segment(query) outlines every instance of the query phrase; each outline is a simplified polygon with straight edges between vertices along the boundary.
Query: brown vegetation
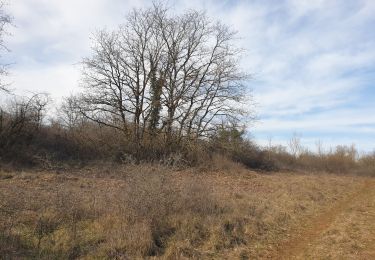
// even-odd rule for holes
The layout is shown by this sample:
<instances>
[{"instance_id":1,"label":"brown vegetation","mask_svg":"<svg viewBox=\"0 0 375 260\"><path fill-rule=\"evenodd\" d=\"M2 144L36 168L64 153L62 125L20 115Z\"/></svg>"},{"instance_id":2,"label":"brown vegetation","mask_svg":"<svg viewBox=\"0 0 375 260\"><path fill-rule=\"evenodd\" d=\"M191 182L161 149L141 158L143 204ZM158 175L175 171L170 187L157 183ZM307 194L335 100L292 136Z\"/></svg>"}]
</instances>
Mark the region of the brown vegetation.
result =
<instances>
[{"instance_id":1,"label":"brown vegetation","mask_svg":"<svg viewBox=\"0 0 375 260\"><path fill-rule=\"evenodd\" d=\"M238 124L244 115L241 105L244 95L243 80L245 76L237 66L240 52L233 44L235 33L223 24L213 22L203 13L191 11L172 17L163 6L155 4L151 9L130 12L124 25L114 32L100 31L94 39L93 55L83 60L83 93L65 99L54 119L47 120L46 113L50 100L48 94L34 94L30 97L12 97L8 104L0 106L0 257L7 259L31 258L42 259L138 259L142 258L183 259L246 259L274 257L286 252L297 256L306 246L306 240L292 235L302 230L307 237L315 239L336 220L333 213L341 213L364 182L368 183L368 175L375 176L375 154L359 156L355 147L338 146L330 151L313 153L302 147L298 137L291 138L289 149L281 146L259 147L246 138L245 129ZM0 46L4 26L10 22L10 18L0 12ZM304 223L320 224L316 230L304 228ZM0 92L9 92L0 81ZM328 221L321 222L321 211ZM280 247L293 244L287 251ZM310 250L307 255L315 257L316 253ZM361 218L356 210L352 218ZM373 207L372 196L367 203ZM329 176L321 172L337 173ZM323 241L332 239L328 234ZM249 169L261 170L262 174ZM0 74L5 72L0 66ZM361 236L361 241L369 242Z\"/></svg>"},{"instance_id":2,"label":"brown vegetation","mask_svg":"<svg viewBox=\"0 0 375 260\"><path fill-rule=\"evenodd\" d=\"M271 256L279 251L278 242L285 239L308 218L346 196L363 182L359 178L322 175L307 175L281 174L262 175L246 170L239 165L217 158L215 162L222 162L214 170L194 169L179 171L155 165L147 165L120 167L108 165L82 169L74 172L57 174L48 172L1 173L0 187L1 207L0 254L8 258L27 257L36 257L44 259L59 258L88 258L97 257L110 259L145 258L151 257L172 259L181 258L250 258Z\"/></svg>"},{"instance_id":3,"label":"brown vegetation","mask_svg":"<svg viewBox=\"0 0 375 260\"><path fill-rule=\"evenodd\" d=\"M206 167L215 163L216 158L220 157L224 160L237 162L251 169L257 169L267 171L288 171L327 172L339 174L375 175L375 158L374 154L359 155L354 146L339 146L327 152L320 150L314 153L303 147L295 139L297 149L291 149L281 146L273 146L262 148L246 138L246 134L243 128L231 123L218 125L215 131L207 138L192 140L184 140L167 144L163 134L145 138L142 142L142 149L134 145L132 138L128 139L115 129L81 118L81 120L72 125L67 125L65 121L59 120L45 121L45 109L47 105L48 97L44 94L37 94L30 98L16 99L9 103L8 108L0 109L0 163L2 167L10 169L15 168L35 167L45 169L63 169L72 167L79 167L102 161L112 162L120 164L155 163L166 166L189 167L193 166Z\"/></svg>"},{"instance_id":4,"label":"brown vegetation","mask_svg":"<svg viewBox=\"0 0 375 260\"><path fill-rule=\"evenodd\" d=\"M375 160L374 153L364 154L360 155L354 145L348 146L340 145L325 152L322 151L322 147L319 145L317 152L311 152L300 144L300 140L293 142L298 142L297 149L288 149L282 146L272 146L265 149L266 156L269 158L269 162L277 168L275 169L280 169L296 171L319 172L326 172L340 174L354 174L375 176L374 158Z\"/></svg>"},{"instance_id":5,"label":"brown vegetation","mask_svg":"<svg viewBox=\"0 0 375 260\"><path fill-rule=\"evenodd\" d=\"M82 93L66 98L53 117L47 120L46 115L50 100L48 94L34 94L30 97L11 97L7 105L0 104L0 165L8 168L37 167L45 169L61 169L72 166L82 166L97 161L108 161L123 164L156 163L163 165L184 167L189 166L205 167L218 155L242 164L249 168L269 171L280 170L300 170L342 173L374 174L374 155L359 156L354 147L340 146L329 152L312 153L302 147L298 136L291 139L288 151L284 146L261 148L246 138L244 128L238 123L250 118L242 107L245 95L244 80L246 76L237 65L242 51L235 47L236 34L228 26L212 20L204 13L191 10L175 16L162 4L155 3L151 8L134 10L127 16L124 24L114 31L98 31L93 40L92 55L82 60ZM4 26L10 22L9 16L0 13L3 17L0 26L0 36L2 36Z\"/></svg>"}]
</instances>

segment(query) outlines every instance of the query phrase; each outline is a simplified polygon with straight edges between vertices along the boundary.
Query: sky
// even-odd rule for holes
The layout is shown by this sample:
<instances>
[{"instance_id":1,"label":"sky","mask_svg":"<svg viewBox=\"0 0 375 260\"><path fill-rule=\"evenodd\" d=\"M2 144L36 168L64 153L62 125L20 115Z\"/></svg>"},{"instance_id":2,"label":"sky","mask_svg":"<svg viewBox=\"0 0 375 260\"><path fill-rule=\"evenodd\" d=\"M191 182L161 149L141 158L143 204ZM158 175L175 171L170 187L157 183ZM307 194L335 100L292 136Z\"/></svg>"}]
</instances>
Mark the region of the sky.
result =
<instances>
[{"instance_id":1,"label":"sky","mask_svg":"<svg viewBox=\"0 0 375 260\"><path fill-rule=\"evenodd\" d=\"M252 138L261 145L276 144L287 145L289 139L295 134L300 136L303 144L313 150L318 140L327 148L341 144L346 145L355 144L360 151L365 152L375 151L375 0L369 0L215 0L168 0L171 11L177 13L187 9L205 10L208 16L229 25L238 32L238 44L246 50L241 62L242 68L252 76L245 84L251 92L256 106L257 121L248 125L248 130ZM96 29L114 29L123 22L126 14L133 8L149 7L153 1L136 0L10 0L6 9L14 18L14 26L8 29L10 36L6 36L6 45L11 51L1 55L4 62L11 63L9 81L17 93L40 92L49 92L57 104L63 97L79 91L80 68L78 64L83 57L90 56L91 36Z\"/></svg>"}]
</instances>

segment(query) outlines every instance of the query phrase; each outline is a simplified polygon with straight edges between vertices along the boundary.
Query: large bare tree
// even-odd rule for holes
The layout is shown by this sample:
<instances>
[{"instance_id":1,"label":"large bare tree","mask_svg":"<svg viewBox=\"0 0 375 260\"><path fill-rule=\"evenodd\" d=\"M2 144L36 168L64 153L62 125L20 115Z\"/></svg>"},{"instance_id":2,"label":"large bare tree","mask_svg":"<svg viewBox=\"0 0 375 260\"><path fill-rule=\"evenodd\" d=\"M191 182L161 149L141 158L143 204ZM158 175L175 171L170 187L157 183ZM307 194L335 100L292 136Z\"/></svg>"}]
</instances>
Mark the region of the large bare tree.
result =
<instances>
[{"instance_id":1,"label":"large bare tree","mask_svg":"<svg viewBox=\"0 0 375 260\"><path fill-rule=\"evenodd\" d=\"M75 101L76 107L85 117L104 125L115 128L133 137L136 143L140 144L145 135L153 136L157 133L163 135L168 143L186 138L198 138L206 136L219 124L226 120L238 119L242 115L241 104L245 96L243 83L246 76L237 65L241 50L235 47L236 33L224 24L210 20L204 12L188 11L178 15L170 15L169 10L160 5L155 5L151 8L134 10L128 15L124 24L114 31L99 31L94 36L93 56L83 59L83 94Z\"/></svg>"}]
</instances>

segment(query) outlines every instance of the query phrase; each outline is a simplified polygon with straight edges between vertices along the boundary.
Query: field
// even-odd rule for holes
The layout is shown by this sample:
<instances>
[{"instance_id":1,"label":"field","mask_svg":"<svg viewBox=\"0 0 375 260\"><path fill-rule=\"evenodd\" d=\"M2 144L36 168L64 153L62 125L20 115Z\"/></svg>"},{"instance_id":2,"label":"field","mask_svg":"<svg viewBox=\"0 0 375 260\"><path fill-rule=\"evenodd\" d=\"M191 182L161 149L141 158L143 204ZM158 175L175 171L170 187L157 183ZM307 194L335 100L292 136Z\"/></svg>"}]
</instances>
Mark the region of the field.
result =
<instances>
[{"instance_id":1,"label":"field","mask_svg":"<svg viewBox=\"0 0 375 260\"><path fill-rule=\"evenodd\" d=\"M100 166L61 172L1 172L0 178L0 254L5 259L22 259L27 258L58 259L133 259L137 258L166 259L223 259L286 258L341 259L349 258L368 259L375 257L375 181L371 178L322 174L270 173L253 172L235 164L215 169L196 169L181 170L152 165L134 166Z\"/></svg>"}]
</instances>

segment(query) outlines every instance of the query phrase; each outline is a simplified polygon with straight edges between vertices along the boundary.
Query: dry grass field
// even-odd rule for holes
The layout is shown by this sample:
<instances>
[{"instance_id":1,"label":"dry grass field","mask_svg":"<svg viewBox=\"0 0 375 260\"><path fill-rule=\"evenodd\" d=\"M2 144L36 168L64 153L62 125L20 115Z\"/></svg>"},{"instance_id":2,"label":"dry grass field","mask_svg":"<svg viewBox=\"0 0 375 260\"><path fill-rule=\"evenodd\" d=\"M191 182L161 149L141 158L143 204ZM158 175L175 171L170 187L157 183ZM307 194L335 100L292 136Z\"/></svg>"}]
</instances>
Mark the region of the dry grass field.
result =
<instances>
[{"instance_id":1,"label":"dry grass field","mask_svg":"<svg viewBox=\"0 0 375 260\"><path fill-rule=\"evenodd\" d=\"M247 170L238 165L225 163L219 168L178 170L152 165L130 166L101 166L63 172L0 172L0 254L3 259L23 259L28 258L51 259L243 259L265 258L284 259L294 258L299 259L370 259L375 257L375 181L370 178L351 176L341 176L325 174L259 173Z\"/></svg>"},{"instance_id":2,"label":"dry grass field","mask_svg":"<svg viewBox=\"0 0 375 260\"><path fill-rule=\"evenodd\" d=\"M373 117L375 92L373 87L375 64L375 34L371 32L375 26L375 0L348 1L221 1L154 0L150 1L118 1L80 0L78 6L71 1L22 0L16 1L0 0L0 260L25 259L348 259L375 259L375 151L372 143L375 126ZM288 131L296 131L288 140Z\"/></svg>"}]
</instances>

